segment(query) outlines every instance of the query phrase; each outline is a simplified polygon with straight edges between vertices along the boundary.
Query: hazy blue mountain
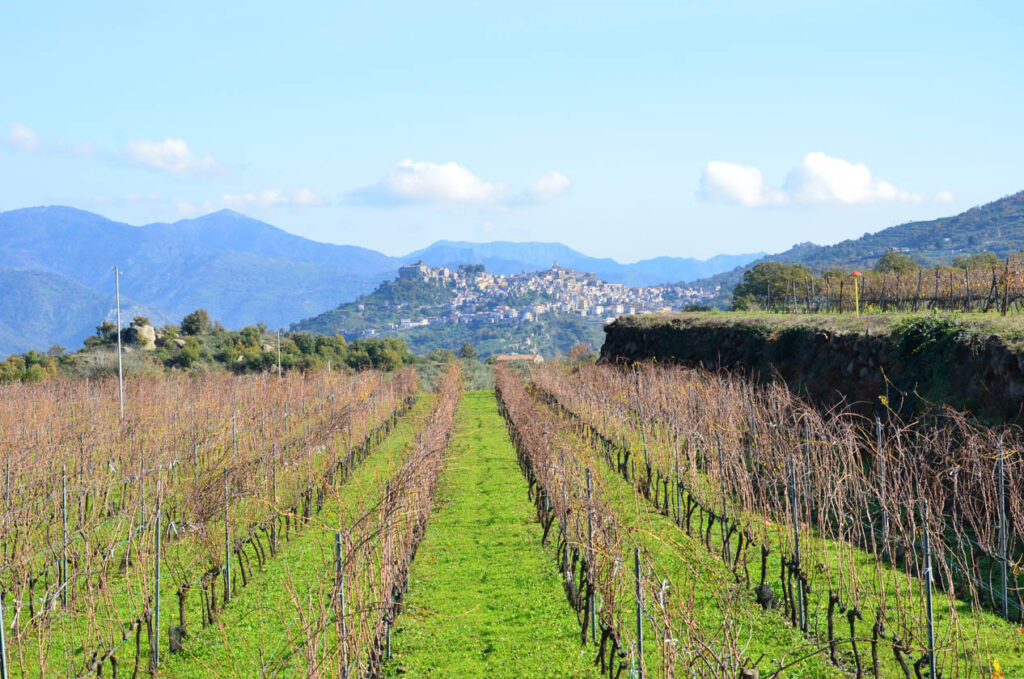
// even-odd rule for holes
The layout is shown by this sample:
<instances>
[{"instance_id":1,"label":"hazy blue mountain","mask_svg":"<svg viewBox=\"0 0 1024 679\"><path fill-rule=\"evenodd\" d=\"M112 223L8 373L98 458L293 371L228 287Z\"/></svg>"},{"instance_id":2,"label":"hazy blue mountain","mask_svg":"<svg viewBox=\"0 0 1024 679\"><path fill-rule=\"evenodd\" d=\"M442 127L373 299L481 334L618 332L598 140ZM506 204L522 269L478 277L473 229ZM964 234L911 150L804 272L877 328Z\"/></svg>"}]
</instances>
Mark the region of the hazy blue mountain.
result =
<instances>
[{"instance_id":1,"label":"hazy blue mountain","mask_svg":"<svg viewBox=\"0 0 1024 679\"><path fill-rule=\"evenodd\" d=\"M264 321L272 327L283 327L293 320L315 314L374 289L381 281L393 276L401 261L364 248L320 243L287 233L263 222L226 210L190 220L138 227L113 221L89 212L66 207L36 207L0 213L0 265L33 273L37 293L43 296L42 273L57 276L51 289L51 308L39 307L38 334L18 334L14 317L0 312L0 336L22 338L0 340L0 356L22 347L39 347L81 336L80 327L93 328L99 321L97 299L113 297L113 264L122 268L122 294L149 309L160 319L176 320L200 306L230 328ZM98 295L91 306L84 303L86 289ZM75 300L60 312L59 298ZM53 313L53 327L45 332L47 314ZM85 290L71 289L67 283L76 283Z\"/></svg>"},{"instance_id":2,"label":"hazy blue mountain","mask_svg":"<svg viewBox=\"0 0 1024 679\"><path fill-rule=\"evenodd\" d=\"M718 255L707 260L673 257L659 257L624 265L612 259L590 257L561 243L525 242L520 243L500 241L484 243L457 242L441 240L424 249L411 253L403 259L410 263L421 260L431 266L444 266L453 267L459 264L482 264L492 273L508 274L547 269L556 261L561 266L581 271L594 272L602 280L636 286L645 286L702 278L726 271L761 257L764 253L733 255Z\"/></svg>"},{"instance_id":3,"label":"hazy blue mountain","mask_svg":"<svg viewBox=\"0 0 1024 679\"><path fill-rule=\"evenodd\" d=\"M113 265L121 267L126 324L136 309L156 322L175 322L197 308L206 308L212 317L232 329L262 321L273 327L283 327L298 319L309 318L374 290L381 282L394 278L400 264L423 259L433 265L484 264L491 271L506 273L549 268L556 259L563 266L597 273L602 279L639 286L706 276L746 262L758 255L721 256L705 261L665 257L625 265L608 258L593 258L558 243L458 243L442 241L405 257L391 257L366 248L322 243L296 236L264 222L227 210L176 222L134 226L70 207L48 206L0 212L0 265L4 270L0 310L0 356L30 348L45 349L56 342L74 349L113 308Z\"/></svg>"},{"instance_id":4,"label":"hazy blue mountain","mask_svg":"<svg viewBox=\"0 0 1024 679\"><path fill-rule=\"evenodd\" d=\"M70 349L78 348L104 319L114 319L115 302L114 293L103 294L53 272L24 271L0 267L0 357L33 349L43 352L56 343ZM146 315L156 323L164 320L159 314L126 298L122 298L122 321L126 326L135 315Z\"/></svg>"}]
</instances>

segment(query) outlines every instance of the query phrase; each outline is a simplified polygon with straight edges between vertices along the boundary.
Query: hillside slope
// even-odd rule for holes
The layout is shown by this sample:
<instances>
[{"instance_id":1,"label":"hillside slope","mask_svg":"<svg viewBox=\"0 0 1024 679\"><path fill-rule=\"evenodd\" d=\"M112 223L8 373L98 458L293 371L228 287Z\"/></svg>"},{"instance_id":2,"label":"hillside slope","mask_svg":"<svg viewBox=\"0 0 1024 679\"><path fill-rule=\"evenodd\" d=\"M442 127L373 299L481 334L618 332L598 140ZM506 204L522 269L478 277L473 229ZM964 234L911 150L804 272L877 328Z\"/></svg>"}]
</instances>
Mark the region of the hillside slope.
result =
<instances>
[{"instance_id":1,"label":"hillside slope","mask_svg":"<svg viewBox=\"0 0 1024 679\"><path fill-rule=\"evenodd\" d=\"M9 270L22 270L19 282L33 290L32 304L0 309L0 354L81 341L81 328L94 328L114 304L98 301L113 296L113 265L122 270L122 294L149 309L153 319L177 320L197 308L206 308L212 317L233 328L264 321L274 328L336 306L339 300L347 300L372 290L379 282L393 275L401 261L364 248L320 243L296 236L260 221L226 210L195 219L136 227L81 210L60 206L21 209L0 213L0 259Z\"/></svg>"},{"instance_id":2,"label":"hillside slope","mask_svg":"<svg viewBox=\"0 0 1024 679\"><path fill-rule=\"evenodd\" d=\"M818 271L836 267L847 269L872 268L882 254L891 249L904 250L922 265L947 264L953 257L993 251L1001 258L1024 249L1024 190L953 216L933 220L905 223L832 245L801 243L783 252L763 257L726 272L696 281L694 285L707 287L721 286L726 299L742 278L742 272L760 262L769 261L804 264Z\"/></svg>"},{"instance_id":3,"label":"hillside slope","mask_svg":"<svg viewBox=\"0 0 1024 679\"><path fill-rule=\"evenodd\" d=\"M69 348L78 348L104 319L113 318L112 311L115 307L114 295L100 293L64 277L47 272L23 271L0 267L0 336L0 356L32 349L43 351L56 344ZM147 315L156 323L165 320L153 311L126 298L122 298L122 317L125 325L136 315Z\"/></svg>"}]
</instances>

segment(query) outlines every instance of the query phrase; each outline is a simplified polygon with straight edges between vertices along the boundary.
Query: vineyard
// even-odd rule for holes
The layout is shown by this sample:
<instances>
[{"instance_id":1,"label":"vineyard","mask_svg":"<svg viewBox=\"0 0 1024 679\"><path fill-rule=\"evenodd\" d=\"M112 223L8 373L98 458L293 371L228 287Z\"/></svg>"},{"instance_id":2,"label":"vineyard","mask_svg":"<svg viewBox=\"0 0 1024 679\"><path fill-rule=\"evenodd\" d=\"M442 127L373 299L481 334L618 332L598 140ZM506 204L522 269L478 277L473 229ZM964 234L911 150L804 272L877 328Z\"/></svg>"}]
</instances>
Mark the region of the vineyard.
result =
<instances>
[{"instance_id":1,"label":"vineyard","mask_svg":"<svg viewBox=\"0 0 1024 679\"><path fill-rule=\"evenodd\" d=\"M129 381L123 419L112 381L54 381L5 387L0 418L5 512L0 537L3 677L298 677L467 676L744 677L997 678L1024 676L1024 437L1016 427L986 427L949 408L903 422L894 412L872 421L846 411L821 411L777 385L760 385L727 373L640 364L628 368L579 364L497 368L495 391L463 394L460 364L450 363L425 390L414 371L138 378Z\"/></svg>"},{"instance_id":2,"label":"vineyard","mask_svg":"<svg viewBox=\"0 0 1024 679\"><path fill-rule=\"evenodd\" d=\"M995 262L919 268L915 264L903 270L855 272L858 280L854 281L849 271L830 269L819 274L804 265L790 265L774 262L761 264L748 271L734 293L738 308L750 308L752 302L762 309L801 313L852 313L859 309L872 312L917 312L934 310L1007 314L1020 312L1024 306L1024 254L1013 254L1001 261L994 257Z\"/></svg>"},{"instance_id":3,"label":"vineyard","mask_svg":"<svg viewBox=\"0 0 1024 679\"><path fill-rule=\"evenodd\" d=\"M738 378L691 370L647 366L629 370L587 366L573 373L550 367L533 371L527 382L507 371L498 376L501 401L543 524L556 532L567 590L579 617L581 636L596 639L600 667L614 677L620 668L650 676L734 677L753 666L770 676L827 676L832 667L857 677L963 677L1018 676L1024 671L1024 633L1022 628L1024 533L1019 431L981 428L951 410L918 422L868 421L838 413L819 413L780 387L756 387ZM697 557L680 564L679 555L700 549L715 562ZM780 619L788 622L785 632L772 628Z\"/></svg>"},{"instance_id":4,"label":"vineyard","mask_svg":"<svg viewBox=\"0 0 1024 679\"><path fill-rule=\"evenodd\" d=\"M190 636L215 623L269 561L319 513L335 488L343 487L365 459L374 453L416 399L416 374L408 371L389 375L374 373L249 378L155 379L130 382L128 417L121 420L108 383L56 382L8 389L4 412L5 506L2 582L8 676L84 676L156 670L164 656L185 650ZM408 548L405 520L379 525L397 512L407 518L409 502L425 502L423 481L410 473L397 474L383 503L342 532L355 546L367 541L365 530L388 531L397 553ZM456 376L450 376L414 455L439 455L458 389ZM353 620L352 663L366 662L366 619ZM393 586L396 575L378 561L379 586ZM353 597L365 596L367 589L353 586Z\"/></svg>"}]
</instances>

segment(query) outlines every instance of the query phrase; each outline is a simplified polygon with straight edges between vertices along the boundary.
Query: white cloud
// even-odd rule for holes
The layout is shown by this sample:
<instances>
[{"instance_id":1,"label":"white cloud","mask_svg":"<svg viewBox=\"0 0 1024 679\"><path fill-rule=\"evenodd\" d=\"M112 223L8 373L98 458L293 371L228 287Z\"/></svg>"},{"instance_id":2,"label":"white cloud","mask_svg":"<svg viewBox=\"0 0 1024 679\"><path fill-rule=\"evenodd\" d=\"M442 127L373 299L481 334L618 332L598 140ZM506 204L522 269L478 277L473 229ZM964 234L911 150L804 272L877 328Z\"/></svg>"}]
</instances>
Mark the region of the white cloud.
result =
<instances>
[{"instance_id":1,"label":"white cloud","mask_svg":"<svg viewBox=\"0 0 1024 679\"><path fill-rule=\"evenodd\" d=\"M392 168L379 182L358 187L348 195L354 202L384 207L413 203L496 204L512 206L534 204L555 198L567 192L573 184L562 172L551 171L541 177L526 190L510 196L507 185L485 181L454 161L442 164L405 159Z\"/></svg>"},{"instance_id":2,"label":"white cloud","mask_svg":"<svg viewBox=\"0 0 1024 679\"><path fill-rule=\"evenodd\" d=\"M497 201L506 190L503 185L486 182L455 162L441 164L405 159L392 168L382 180L375 184L358 188L352 193L358 201L373 204L392 205L400 203L421 202L487 203Z\"/></svg>"},{"instance_id":3,"label":"white cloud","mask_svg":"<svg viewBox=\"0 0 1024 679\"><path fill-rule=\"evenodd\" d=\"M38 136L32 128L20 122L14 122L9 125L7 140L9 145L17 149L29 151L39 150L42 145Z\"/></svg>"},{"instance_id":4,"label":"white cloud","mask_svg":"<svg viewBox=\"0 0 1024 679\"><path fill-rule=\"evenodd\" d=\"M952 203L955 199L954 195L950 191L942 190L937 193L935 197L935 201L941 203Z\"/></svg>"},{"instance_id":5,"label":"white cloud","mask_svg":"<svg viewBox=\"0 0 1024 679\"><path fill-rule=\"evenodd\" d=\"M908 203L922 202L925 196L896 187L889 182L874 178L866 165L828 156L822 152L810 152L789 173L782 189L766 188L759 168L718 161L708 162L701 179L701 196L708 201L733 203L749 207L793 203L811 204L824 203L847 205L893 201ZM935 199L944 203L949 192L941 192Z\"/></svg>"},{"instance_id":6,"label":"white cloud","mask_svg":"<svg viewBox=\"0 0 1024 679\"><path fill-rule=\"evenodd\" d=\"M869 168L862 163L854 164L842 159L831 157L822 152L810 152L788 175L784 189L796 202L816 203L861 204L886 201L911 202L922 202L923 196L896 187L887 181L873 179Z\"/></svg>"},{"instance_id":7,"label":"white cloud","mask_svg":"<svg viewBox=\"0 0 1024 679\"><path fill-rule=\"evenodd\" d=\"M142 140L130 142L126 149L128 158L134 162L152 168L178 174L196 174L216 170L217 164L212 156L196 157L183 139L168 138L162 141L154 141Z\"/></svg>"},{"instance_id":8,"label":"white cloud","mask_svg":"<svg viewBox=\"0 0 1024 679\"><path fill-rule=\"evenodd\" d=\"M239 210L255 207L264 209L284 205L295 205L305 207L325 204L327 200L307 188L300 188L290 191L285 191L274 189L270 189L255 193L230 194L226 193L221 195L221 203L226 207Z\"/></svg>"},{"instance_id":9,"label":"white cloud","mask_svg":"<svg viewBox=\"0 0 1024 679\"><path fill-rule=\"evenodd\" d=\"M707 164L701 179L700 194L706 201L734 203L749 207L785 203L788 197L782 192L766 189L761 172L758 168L720 161L712 161Z\"/></svg>"},{"instance_id":10,"label":"white cloud","mask_svg":"<svg viewBox=\"0 0 1024 679\"><path fill-rule=\"evenodd\" d=\"M558 171L551 171L544 175L531 186L530 192L537 201L546 201L560 196L568 192L572 185L572 183L567 176Z\"/></svg>"},{"instance_id":11,"label":"white cloud","mask_svg":"<svg viewBox=\"0 0 1024 679\"><path fill-rule=\"evenodd\" d=\"M292 192L292 202L300 206L311 206L322 205L326 203L325 199L307 188L303 187Z\"/></svg>"}]
</instances>

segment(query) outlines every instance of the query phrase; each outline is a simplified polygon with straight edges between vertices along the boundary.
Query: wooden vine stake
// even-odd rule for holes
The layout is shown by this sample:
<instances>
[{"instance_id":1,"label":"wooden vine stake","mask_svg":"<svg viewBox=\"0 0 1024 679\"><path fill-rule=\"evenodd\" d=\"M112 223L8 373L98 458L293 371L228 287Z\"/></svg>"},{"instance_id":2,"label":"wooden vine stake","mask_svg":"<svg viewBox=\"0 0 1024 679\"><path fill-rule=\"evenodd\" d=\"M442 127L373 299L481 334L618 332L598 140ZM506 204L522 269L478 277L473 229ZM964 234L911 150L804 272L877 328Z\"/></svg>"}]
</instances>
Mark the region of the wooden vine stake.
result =
<instances>
[{"instance_id":1,"label":"wooden vine stake","mask_svg":"<svg viewBox=\"0 0 1024 679\"><path fill-rule=\"evenodd\" d=\"M1008 621L1010 617L1008 591L1008 556L1005 491L1005 470L1004 466L1005 452L1001 438L999 442L997 463L998 483L998 505L1000 550L1001 556L1003 615Z\"/></svg>"},{"instance_id":2,"label":"wooden vine stake","mask_svg":"<svg viewBox=\"0 0 1024 679\"><path fill-rule=\"evenodd\" d=\"M886 505L885 462L885 452L882 431L882 425L880 417L876 417L875 423L876 427L876 448L878 457L879 485L879 498L881 506L882 538L881 556L883 561L888 561L889 521Z\"/></svg>"}]
</instances>

